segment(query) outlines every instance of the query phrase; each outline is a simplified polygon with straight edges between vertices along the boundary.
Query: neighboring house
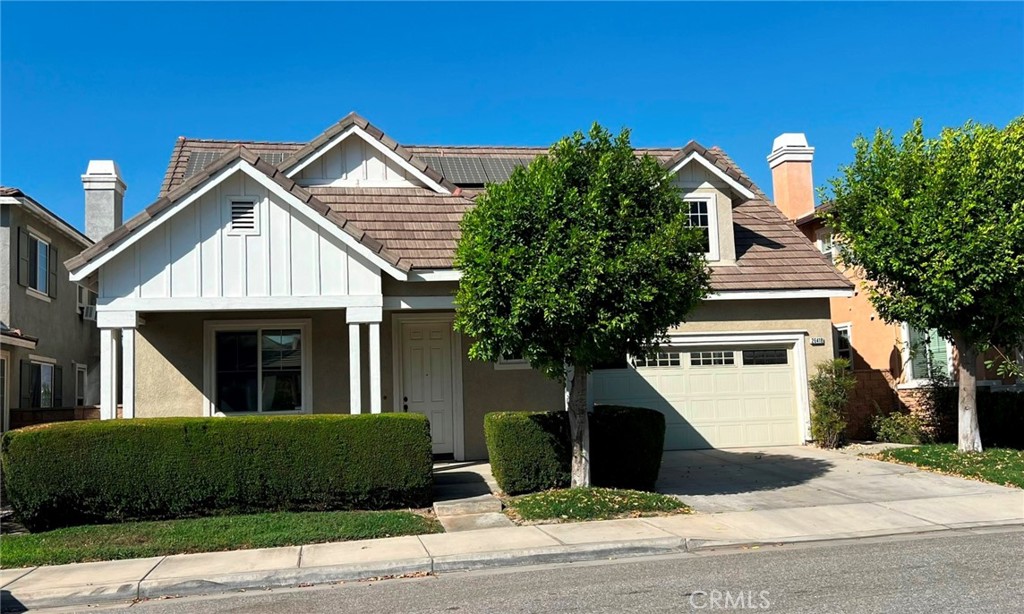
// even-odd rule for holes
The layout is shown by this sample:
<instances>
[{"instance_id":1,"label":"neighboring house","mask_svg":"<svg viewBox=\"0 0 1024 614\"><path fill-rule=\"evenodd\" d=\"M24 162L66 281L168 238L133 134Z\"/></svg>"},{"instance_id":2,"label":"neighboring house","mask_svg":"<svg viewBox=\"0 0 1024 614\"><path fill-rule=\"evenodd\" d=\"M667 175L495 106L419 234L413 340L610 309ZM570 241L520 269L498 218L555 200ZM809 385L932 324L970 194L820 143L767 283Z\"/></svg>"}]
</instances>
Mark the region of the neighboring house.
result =
<instances>
[{"instance_id":1,"label":"neighboring house","mask_svg":"<svg viewBox=\"0 0 1024 614\"><path fill-rule=\"evenodd\" d=\"M178 139L158 200L125 224L112 216L113 232L66 263L73 279L98 290L98 323L101 330L101 410L104 418L115 417L117 390L123 392L123 416L212 416L250 414L419 412L430 417L435 453L460 458L486 458L482 416L495 410L549 410L563 407L563 389L515 358L491 364L467 359L468 340L453 329L453 297L460 275L451 267L461 218L487 183L500 181L547 149L518 147L402 146L354 113L306 144ZM649 405L667 413L669 448L798 444L809 438L808 375L816 363L833 356L828 298L849 295L851 287L721 150L691 143L681 148L643 149L672 170L686 196L691 222L707 230L714 294L679 327L659 354L593 374L592 401ZM120 199L120 191L110 188L106 201Z\"/></svg>"},{"instance_id":2,"label":"neighboring house","mask_svg":"<svg viewBox=\"0 0 1024 614\"><path fill-rule=\"evenodd\" d=\"M75 417L71 408L98 404L99 390L98 369L99 335L95 322L95 294L71 281L62 269L61 261L92 245L93 241L17 188L0 187L0 289L5 299L0 307L0 403L3 411L2 429L37 421L48 421L64 414Z\"/></svg>"},{"instance_id":3,"label":"neighboring house","mask_svg":"<svg viewBox=\"0 0 1024 614\"><path fill-rule=\"evenodd\" d=\"M777 203L787 217L792 219L809 240L813 242L825 259L839 269L857 288L852 296L831 298L831 309L836 357L849 359L858 381L850 406L850 431L853 436L868 437L872 436L870 422L877 413L901 408L916 411L921 409L927 387L935 380L952 381L955 375L955 355L953 345L940 336L936 330L919 330L905 323L887 324L876 312L863 285L864 280L856 269L841 266L837 246L833 243L831 231L823 223L819 216L828 205L816 208L813 197L805 199L777 199ZM995 373L985 368L985 361L994 357L986 354L978 359L979 385L1003 385ZM813 152L804 139L776 140L776 150L802 151ZM777 182L782 175L793 173L795 167L773 166L773 176ZM809 157L800 171L811 182L811 165Z\"/></svg>"}]
</instances>

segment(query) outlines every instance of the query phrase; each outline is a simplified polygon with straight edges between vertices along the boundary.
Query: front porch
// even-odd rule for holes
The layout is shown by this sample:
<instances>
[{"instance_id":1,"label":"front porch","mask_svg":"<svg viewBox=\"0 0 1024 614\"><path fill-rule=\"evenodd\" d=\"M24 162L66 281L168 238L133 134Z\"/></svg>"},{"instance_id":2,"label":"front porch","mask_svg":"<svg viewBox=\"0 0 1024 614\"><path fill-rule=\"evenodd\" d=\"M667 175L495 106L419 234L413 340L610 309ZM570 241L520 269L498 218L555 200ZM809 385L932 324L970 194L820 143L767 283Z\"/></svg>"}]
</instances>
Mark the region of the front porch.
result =
<instances>
[{"instance_id":1,"label":"front porch","mask_svg":"<svg viewBox=\"0 0 1024 614\"><path fill-rule=\"evenodd\" d=\"M452 328L453 310L377 309L378 319L366 318L370 310L344 309L197 311L158 311L101 318L101 418L196 416L283 415L287 414L413 412L425 414L431 422L435 453L459 460L486 458L482 424L485 412L504 410L546 410L562 405L562 387L528 368L516 368L468 360L466 341Z\"/></svg>"}]
</instances>

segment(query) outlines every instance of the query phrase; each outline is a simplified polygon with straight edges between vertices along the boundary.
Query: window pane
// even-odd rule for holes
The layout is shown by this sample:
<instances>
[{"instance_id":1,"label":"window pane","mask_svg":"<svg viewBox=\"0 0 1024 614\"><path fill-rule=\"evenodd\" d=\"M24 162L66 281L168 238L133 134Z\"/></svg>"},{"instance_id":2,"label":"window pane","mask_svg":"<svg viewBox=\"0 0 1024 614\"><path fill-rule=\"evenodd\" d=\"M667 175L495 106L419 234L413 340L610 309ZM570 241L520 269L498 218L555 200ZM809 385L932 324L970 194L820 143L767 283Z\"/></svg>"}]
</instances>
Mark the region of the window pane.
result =
<instances>
[{"instance_id":1,"label":"window pane","mask_svg":"<svg viewBox=\"0 0 1024 614\"><path fill-rule=\"evenodd\" d=\"M80 406L84 405L84 401L86 384L86 370L82 368L76 368L76 406Z\"/></svg>"},{"instance_id":2,"label":"window pane","mask_svg":"<svg viewBox=\"0 0 1024 614\"><path fill-rule=\"evenodd\" d=\"M49 246L45 243L41 241L37 241L37 254L36 283L35 288L41 292L47 293L48 289L48 250Z\"/></svg>"},{"instance_id":3,"label":"window pane","mask_svg":"<svg viewBox=\"0 0 1024 614\"><path fill-rule=\"evenodd\" d=\"M53 407L53 366L48 364L40 365L40 407L47 408Z\"/></svg>"},{"instance_id":4,"label":"window pane","mask_svg":"<svg viewBox=\"0 0 1024 614\"><path fill-rule=\"evenodd\" d=\"M258 380L258 352L256 331L221 331L216 333L215 342L216 363L217 367L215 407L223 412L234 412L257 411L259 387Z\"/></svg>"},{"instance_id":5,"label":"window pane","mask_svg":"<svg viewBox=\"0 0 1024 614\"><path fill-rule=\"evenodd\" d=\"M730 351L704 351L700 352L691 352L690 357L690 362L691 366L710 366L719 365L723 366L730 365L735 365L734 352Z\"/></svg>"},{"instance_id":6,"label":"window pane","mask_svg":"<svg viewBox=\"0 0 1024 614\"><path fill-rule=\"evenodd\" d=\"M262 384L262 411L291 411L301 409L301 335L299 329L263 330L261 343L263 379Z\"/></svg>"},{"instance_id":7,"label":"window pane","mask_svg":"<svg viewBox=\"0 0 1024 614\"><path fill-rule=\"evenodd\" d=\"M761 350L743 350L742 355L743 365L784 365L788 363L788 353L786 349L765 349Z\"/></svg>"},{"instance_id":8,"label":"window pane","mask_svg":"<svg viewBox=\"0 0 1024 614\"><path fill-rule=\"evenodd\" d=\"M703 248L705 252L710 251L709 224L710 226L708 201L688 201L689 207L688 216L689 226L703 229Z\"/></svg>"}]
</instances>

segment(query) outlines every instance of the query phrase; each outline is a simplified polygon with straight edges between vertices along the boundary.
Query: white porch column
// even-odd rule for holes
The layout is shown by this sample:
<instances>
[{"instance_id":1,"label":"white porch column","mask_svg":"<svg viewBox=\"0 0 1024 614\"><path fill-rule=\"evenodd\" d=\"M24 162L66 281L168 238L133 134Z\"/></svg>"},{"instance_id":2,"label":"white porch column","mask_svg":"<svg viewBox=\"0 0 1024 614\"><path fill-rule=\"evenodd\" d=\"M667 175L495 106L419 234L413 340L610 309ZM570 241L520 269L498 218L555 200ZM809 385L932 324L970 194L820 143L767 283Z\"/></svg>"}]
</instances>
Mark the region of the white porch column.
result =
<instances>
[{"instance_id":1,"label":"white porch column","mask_svg":"<svg viewBox=\"0 0 1024 614\"><path fill-rule=\"evenodd\" d=\"M373 414L381 413L381 368L380 345L380 322L370 322L368 325L369 347L369 376L370 410Z\"/></svg>"},{"instance_id":2,"label":"white porch column","mask_svg":"<svg viewBox=\"0 0 1024 614\"><path fill-rule=\"evenodd\" d=\"M102 420L112 419L116 417L116 384L117 346L115 342L113 329L103 327L100 331L100 416Z\"/></svg>"},{"instance_id":3,"label":"white porch column","mask_svg":"<svg viewBox=\"0 0 1024 614\"><path fill-rule=\"evenodd\" d=\"M121 384L122 388L122 418L129 419L135 417L135 328L125 328L121 330L122 368Z\"/></svg>"},{"instance_id":4,"label":"white porch column","mask_svg":"<svg viewBox=\"0 0 1024 614\"><path fill-rule=\"evenodd\" d=\"M357 414L361 412L361 371L360 366L361 360L360 337L360 323L349 323L349 346L350 354L349 358L350 372L350 413Z\"/></svg>"}]
</instances>

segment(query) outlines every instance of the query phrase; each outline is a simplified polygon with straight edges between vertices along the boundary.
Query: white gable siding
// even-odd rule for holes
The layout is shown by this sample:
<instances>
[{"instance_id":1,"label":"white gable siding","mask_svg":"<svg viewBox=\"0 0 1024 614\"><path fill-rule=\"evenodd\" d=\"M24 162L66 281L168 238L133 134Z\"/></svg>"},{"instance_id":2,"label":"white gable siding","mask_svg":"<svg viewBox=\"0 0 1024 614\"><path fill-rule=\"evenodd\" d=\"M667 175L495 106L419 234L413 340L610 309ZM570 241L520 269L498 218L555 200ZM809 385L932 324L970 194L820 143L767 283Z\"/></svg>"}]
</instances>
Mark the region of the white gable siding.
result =
<instances>
[{"instance_id":1,"label":"white gable siding","mask_svg":"<svg viewBox=\"0 0 1024 614\"><path fill-rule=\"evenodd\" d=\"M729 185L722 179L700 164L692 161L685 165L676 173L674 182L678 187L686 189L709 188L714 188L721 191L726 191L731 189Z\"/></svg>"},{"instance_id":2,"label":"white gable siding","mask_svg":"<svg viewBox=\"0 0 1024 614\"><path fill-rule=\"evenodd\" d=\"M298 173L294 178L299 185L382 187L424 187L423 183L362 138L352 135L326 151Z\"/></svg>"},{"instance_id":3,"label":"white gable siding","mask_svg":"<svg viewBox=\"0 0 1024 614\"><path fill-rule=\"evenodd\" d=\"M278 297L308 297L379 296L381 292L380 271L326 230L316 225L248 176L240 173L229 178L205 195L158 226L103 267L100 282L100 304L114 308L125 299L168 299L167 307L172 309L175 299ZM231 197L255 197L257 232L249 234L231 233Z\"/></svg>"}]
</instances>

